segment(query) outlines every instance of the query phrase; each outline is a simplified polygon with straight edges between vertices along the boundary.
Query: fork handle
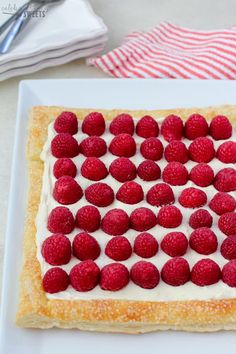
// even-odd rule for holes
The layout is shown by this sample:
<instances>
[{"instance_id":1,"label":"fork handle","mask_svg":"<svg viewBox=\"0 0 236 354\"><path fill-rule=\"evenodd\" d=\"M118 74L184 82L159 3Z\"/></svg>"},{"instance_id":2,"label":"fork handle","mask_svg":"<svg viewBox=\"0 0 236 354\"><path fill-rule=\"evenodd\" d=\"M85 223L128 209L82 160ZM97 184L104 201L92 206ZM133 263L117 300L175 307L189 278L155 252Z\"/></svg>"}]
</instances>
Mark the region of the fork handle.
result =
<instances>
[{"instance_id":1,"label":"fork handle","mask_svg":"<svg viewBox=\"0 0 236 354\"><path fill-rule=\"evenodd\" d=\"M11 24L11 23L15 21L19 15L20 14L25 11L28 7L29 5L32 1L31 0L29 1L25 4L23 5L10 17L0 26L0 36Z\"/></svg>"}]
</instances>

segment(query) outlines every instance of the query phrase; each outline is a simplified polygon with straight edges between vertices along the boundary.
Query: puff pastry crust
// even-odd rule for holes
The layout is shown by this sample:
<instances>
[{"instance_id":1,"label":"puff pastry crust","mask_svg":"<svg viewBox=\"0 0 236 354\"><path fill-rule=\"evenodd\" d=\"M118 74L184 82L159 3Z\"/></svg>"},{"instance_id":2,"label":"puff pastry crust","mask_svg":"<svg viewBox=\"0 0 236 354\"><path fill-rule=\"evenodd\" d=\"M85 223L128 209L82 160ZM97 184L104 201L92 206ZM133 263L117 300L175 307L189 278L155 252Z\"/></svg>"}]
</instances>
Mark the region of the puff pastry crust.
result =
<instances>
[{"instance_id":1,"label":"puff pastry crust","mask_svg":"<svg viewBox=\"0 0 236 354\"><path fill-rule=\"evenodd\" d=\"M231 330L236 329L236 299L229 299L202 301L179 301L159 302L112 300L81 300L75 301L48 299L41 286L42 277L39 263L36 257L36 244L35 237L36 233L35 220L40 200L43 170L43 163L40 159L40 154L47 137L47 128L49 123L55 119L65 108L61 107L54 107L38 106L31 109L28 136L28 145L27 150L29 183L28 198L23 246L24 259L20 282L20 293L19 306L16 318L17 325L24 327L30 327L46 329L51 327L70 328L77 328L83 330L111 332L140 333L168 329L205 332L203 331ZM236 106L229 106L216 107L146 111L129 111L133 116L140 117L146 114L162 117L172 113L179 115L184 119L196 111L203 114L208 120L218 114L223 114L228 116L232 123L236 126ZM104 115L105 119L109 120L117 114L124 112L124 110L100 110ZM93 109L70 109L81 119Z\"/></svg>"}]
</instances>

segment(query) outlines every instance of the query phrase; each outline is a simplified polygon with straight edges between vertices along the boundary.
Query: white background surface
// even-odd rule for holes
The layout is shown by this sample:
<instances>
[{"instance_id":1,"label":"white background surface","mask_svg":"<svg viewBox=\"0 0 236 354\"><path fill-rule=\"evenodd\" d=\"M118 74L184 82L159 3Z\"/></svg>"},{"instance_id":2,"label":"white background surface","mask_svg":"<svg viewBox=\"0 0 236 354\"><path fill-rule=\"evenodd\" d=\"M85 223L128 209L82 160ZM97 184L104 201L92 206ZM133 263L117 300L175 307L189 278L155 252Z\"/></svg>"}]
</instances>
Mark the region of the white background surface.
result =
<instances>
[{"instance_id":1,"label":"white background surface","mask_svg":"<svg viewBox=\"0 0 236 354\"><path fill-rule=\"evenodd\" d=\"M91 3L96 13L101 16L108 27L109 31L109 40L107 49L111 49L120 44L123 36L134 30L144 30L149 29L163 20L168 20L180 25L201 29L214 29L229 26L236 24L236 0L159 0L90 0ZM83 59L58 67L46 69L37 73L23 77L14 78L4 82L0 82L0 187L0 269L2 264L6 219L10 172L10 168L12 151L18 88L19 80L26 79L63 78L102 77L106 76L94 68L86 67Z\"/></svg>"}]
</instances>

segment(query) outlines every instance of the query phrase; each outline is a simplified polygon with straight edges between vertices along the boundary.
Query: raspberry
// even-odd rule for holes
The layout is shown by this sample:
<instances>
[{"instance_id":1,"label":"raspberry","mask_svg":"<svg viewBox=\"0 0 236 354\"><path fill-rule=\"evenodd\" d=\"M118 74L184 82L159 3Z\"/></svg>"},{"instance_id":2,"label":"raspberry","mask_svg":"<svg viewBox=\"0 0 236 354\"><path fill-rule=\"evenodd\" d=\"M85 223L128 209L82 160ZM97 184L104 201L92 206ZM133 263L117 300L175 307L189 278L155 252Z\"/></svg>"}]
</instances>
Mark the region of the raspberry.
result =
<instances>
[{"instance_id":1,"label":"raspberry","mask_svg":"<svg viewBox=\"0 0 236 354\"><path fill-rule=\"evenodd\" d=\"M44 275L42 283L43 288L45 292L50 293L55 293L66 290L69 285L69 277L67 273L62 269L58 267L56 267L48 270Z\"/></svg>"},{"instance_id":2,"label":"raspberry","mask_svg":"<svg viewBox=\"0 0 236 354\"><path fill-rule=\"evenodd\" d=\"M124 210L118 209L112 209L106 213L102 221L101 227L104 232L110 235L111 235L115 236L124 234L129 228L129 218L127 214Z\"/></svg>"},{"instance_id":3,"label":"raspberry","mask_svg":"<svg viewBox=\"0 0 236 354\"><path fill-rule=\"evenodd\" d=\"M164 168L162 176L164 182L165 182L172 185L184 185L187 183L188 179L188 172L185 166L179 162L169 162L165 168Z\"/></svg>"},{"instance_id":4,"label":"raspberry","mask_svg":"<svg viewBox=\"0 0 236 354\"><path fill-rule=\"evenodd\" d=\"M206 119L201 115L197 113L194 113L188 118L185 124L185 135L187 139L192 140L196 139L198 137L203 137L209 134L208 133L209 128Z\"/></svg>"},{"instance_id":5,"label":"raspberry","mask_svg":"<svg viewBox=\"0 0 236 354\"><path fill-rule=\"evenodd\" d=\"M124 114L120 114L112 120L112 121L109 128L110 132L114 135L118 135L124 133L128 134L133 135L134 131L134 122L132 116L128 114L122 113Z\"/></svg>"},{"instance_id":6,"label":"raspberry","mask_svg":"<svg viewBox=\"0 0 236 354\"><path fill-rule=\"evenodd\" d=\"M221 215L225 213L234 211L236 207L236 202L234 198L230 195L226 193L220 192L216 194L215 195L212 199L209 204L209 206L216 214Z\"/></svg>"},{"instance_id":7,"label":"raspberry","mask_svg":"<svg viewBox=\"0 0 236 354\"><path fill-rule=\"evenodd\" d=\"M218 225L220 229L224 234L228 236L231 235L236 235L236 212L229 212L220 216L219 220L218 221Z\"/></svg>"},{"instance_id":8,"label":"raspberry","mask_svg":"<svg viewBox=\"0 0 236 354\"><path fill-rule=\"evenodd\" d=\"M138 203L143 200L144 196L143 190L140 184L137 183L133 181L127 181L129 182L125 182L119 189L116 195L117 200L127 204L134 204Z\"/></svg>"},{"instance_id":9,"label":"raspberry","mask_svg":"<svg viewBox=\"0 0 236 354\"><path fill-rule=\"evenodd\" d=\"M57 133L68 133L72 135L76 134L78 131L78 121L76 115L72 112L63 111L58 117L57 117L54 123L54 128Z\"/></svg>"},{"instance_id":10,"label":"raspberry","mask_svg":"<svg viewBox=\"0 0 236 354\"><path fill-rule=\"evenodd\" d=\"M55 233L70 234L73 230L75 225L75 221L72 213L68 208L64 207L55 207L50 213L48 218L47 227L50 232Z\"/></svg>"},{"instance_id":11,"label":"raspberry","mask_svg":"<svg viewBox=\"0 0 236 354\"><path fill-rule=\"evenodd\" d=\"M161 247L163 251L167 254L172 257L178 257L182 256L186 253L188 245L188 241L185 235L181 232L169 232L171 233L166 234L162 240L161 243Z\"/></svg>"},{"instance_id":12,"label":"raspberry","mask_svg":"<svg viewBox=\"0 0 236 354\"><path fill-rule=\"evenodd\" d=\"M89 259L94 260L99 257L100 253L100 247L97 241L94 237L89 234L85 232L80 232L82 233L77 234L74 238L72 246L73 251L73 255L77 258L82 261L87 260Z\"/></svg>"},{"instance_id":13,"label":"raspberry","mask_svg":"<svg viewBox=\"0 0 236 354\"><path fill-rule=\"evenodd\" d=\"M164 153L165 158L168 162L177 161L175 162L186 163L189 159L188 150L184 143L180 141L176 140L172 140L166 147Z\"/></svg>"},{"instance_id":14,"label":"raspberry","mask_svg":"<svg viewBox=\"0 0 236 354\"><path fill-rule=\"evenodd\" d=\"M161 172L160 168L154 161L150 160L146 160L142 162L141 162L137 169L138 176L143 180L146 181L152 181L160 178L161 174Z\"/></svg>"},{"instance_id":15,"label":"raspberry","mask_svg":"<svg viewBox=\"0 0 236 354\"><path fill-rule=\"evenodd\" d=\"M61 177L66 175L74 178L75 177L77 173L77 169L76 166L72 160L68 158L59 158L55 163L53 167L53 173L54 175L57 179Z\"/></svg>"},{"instance_id":16,"label":"raspberry","mask_svg":"<svg viewBox=\"0 0 236 354\"><path fill-rule=\"evenodd\" d=\"M107 265L106 265L102 268L101 272L101 276L100 285L101 289L111 291L116 291L120 290L126 286L128 284L129 280L129 272L127 268L123 264L119 263L112 263Z\"/></svg>"},{"instance_id":17,"label":"raspberry","mask_svg":"<svg viewBox=\"0 0 236 354\"><path fill-rule=\"evenodd\" d=\"M157 240L149 233L145 232L143 232L136 237L134 243L134 252L139 256L143 258L149 258L155 256L158 251L158 247L159 248Z\"/></svg>"},{"instance_id":18,"label":"raspberry","mask_svg":"<svg viewBox=\"0 0 236 354\"><path fill-rule=\"evenodd\" d=\"M118 156L130 157L134 155L136 152L136 144L134 139L131 135L124 133L123 133L114 137L110 144L109 149L112 154Z\"/></svg>"},{"instance_id":19,"label":"raspberry","mask_svg":"<svg viewBox=\"0 0 236 354\"><path fill-rule=\"evenodd\" d=\"M89 291L96 287L96 286L99 282L100 274L100 270L96 263L92 260L85 260L76 265L71 269L70 274L70 281L73 288L78 291L83 292Z\"/></svg>"},{"instance_id":20,"label":"raspberry","mask_svg":"<svg viewBox=\"0 0 236 354\"><path fill-rule=\"evenodd\" d=\"M114 237L110 240L108 242L105 249L105 254L112 259L116 261L122 261L126 260L130 257L132 252L132 248L130 243L127 238L126 238L123 236L117 236L115 237Z\"/></svg>"},{"instance_id":21,"label":"raspberry","mask_svg":"<svg viewBox=\"0 0 236 354\"><path fill-rule=\"evenodd\" d=\"M232 126L227 117L221 115L217 115L219 116L214 117L211 122L210 125L210 135L216 140L227 139L231 137L232 133Z\"/></svg>"},{"instance_id":22,"label":"raspberry","mask_svg":"<svg viewBox=\"0 0 236 354\"><path fill-rule=\"evenodd\" d=\"M191 248L195 251L199 253L199 254L208 255L216 251L218 244L217 238L213 231L210 229L206 227L202 227L193 231L190 236L189 243Z\"/></svg>"},{"instance_id":23,"label":"raspberry","mask_svg":"<svg viewBox=\"0 0 236 354\"><path fill-rule=\"evenodd\" d=\"M60 133L54 137L51 143L51 151L53 156L57 158L69 157L67 158L76 157L79 153L79 146L77 140L69 134L67 133Z\"/></svg>"},{"instance_id":24,"label":"raspberry","mask_svg":"<svg viewBox=\"0 0 236 354\"><path fill-rule=\"evenodd\" d=\"M147 289L151 289L155 288L158 284L160 280L160 277L159 272L155 265L150 262L144 261L139 261L132 266L130 273L131 278L134 283L142 288Z\"/></svg>"},{"instance_id":25,"label":"raspberry","mask_svg":"<svg viewBox=\"0 0 236 354\"><path fill-rule=\"evenodd\" d=\"M232 260L225 264L222 270L222 278L223 282L227 284L228 286L232 287L236 287L236 260Z\"/></svg>"},{"instance_id":26,"label":"raspberry","mask_svg":"<svg viewBox=\"0 0 236 354\"><path fill-rule=\"evenodd\" d=\"M175 199L174 196L173 192L170 186L164 183L159 183L161 184L157 184L150 188L150 189L147 194L147 202L152 205L155 206L160 206L173 203Z\"/></svg>"},{"instance_id":27,"label":"raspberry","mask_svg":"<svg viewBox=\"0 0 236 354\"><path fill-rule=\"evenodd\" d=\"M105 130L105 122L104 118L102 114L98 112L90 112L84 119L82 125L82 129L83 133L87 134L90 136L99 136L103 134Z\"/></svg>"},{"instance_id":28,"label":"raspberry","mask_svg":"<svg viewBox=\"0 0 236 354\"><path fill-rule=\"evenodd\" d=\"M99 211L96 207L89 205L88 206L84 206L80 208L77 212L76 217L76 223L78 227L84 230L89 232L93 232L99 229L101 220L101 216Z\"/></svg>"},{"instance_id":29,"label":"raspberry","mask_svg":"<svg viewBox=\"0 0 236 354\"><path fill-rule=\"evenodd\" d=\"M203 206L207 202L207 198L206 193L199 189L192 187L191 187L184 189L181 193L179 199L179 203L183 206L187 208L195 208Z\"/></svg>"},{"instance_id":30,"label":"raspberry","mask_svg":"<svg viewBox=\"0 0 236 354\"><path fill-rule=\"evenodd\" d=\"M181 224L183 216L179 209L175 206L171 205L165 205L167 206L163 206L159 211L157 217L157 223L163 227L168 228L173 228L177 227Z\"/></svg>"},{"instance_id":31,"label":"raspberry","mask_svg":"<svg viewBox=\"0 0 236 354\"><path fill-rule=\"evenodd\" d=\"M148 115L146 115L139 120L136 127L136 134L141 137L145 138L154 137L158 136L159 132L159 129L158 124L154 118Z\"/></svg>"},{"instance_id":32,"label":"raspberry","mask_svg":"<svg viewBox=\"0 0 236 354\"><path fill-rule=\"evenodd\" d=\"M226 192L235 191L236 189L236 170L232 168L225 168L221 170L216 174L214 182L214 186L218 191L222 192Z\"/></svg>"},{"instance_id":33,"label":"raspberry","mask_svg":"<svg viewBox=\"0 0 236 354\"><path fill-rule=\"evenodd\" d=\"M189 153L191 160L198 162L205 162L205 163L209 162L214 158L215 154L214 146L213 141L206 137L200 137L198 138L197 138L190 144L189 149Z\"/></svg>"},{"instance_id":34,"label":"raspberry","mask_svg":"<svg viewBox=\"0 0 236 354\"><path fill-rule=\"evenodd\" d=\"M190 180L191 180L198 186L205 187L210 185L211 184L212 184L214 177L214 172L213 170L210 166L205 163L200 163L196 165L195 165L190 172Z\"/></svg>"},{"instance_id":35,"label":"raspberry","mask_svg":"<svg viewBox=\"0 0 236 354\"><path fill-rule=\"evenodd\" d=\"M179 286L184 284L190 280L190 270L188 262L183 258L179 257L175 257L167 261L164 265L161 272L161 276L163 281L168 284L174 286Z\"/></svg>"},{"instance_id":36,"label":"raspberry","mask_svg":"<svg viewBox=\"0 0 236 354\"><path fill-rule=\"evenodd\" d=\"M96 157L88 157L83 163L81 167L81 172L82 176L90 180L94 181L98 181L104 179L108 174L107 168L106 167L104 163Z\"/></svg>"},{"instance_id":37,"label":"raspberry","mask_svg":"<svg viewBox=\"0 0 236 354\"><path fill-rule=\"evenodd\" d=\"M176 140L181 140L183 135L183 129L184 131L183 123L180 117L177 116L172 114L172 115L167 116L164 120L161 126L161 133L166 141L171 142L169 141Z\"/></svg>"},{"instance_id":38,"label":"raspberry","mask_svg":"<svg viewBox=\"0 0 236 354\"><path fill-rule=\"evenodd\" d=\"M140 151L144 158L156 161L161 159L163 154L163 146L160 140L154 137L150 137L152 138L148 138L143 141L140 147Z\"/></svg>"},{"instance_id":39,"label":"raspberry","mask_svg":"<svg viewBox=\"0 0 236 354\"><path fill-rule=\"evenodd\" d=\"M123 182L130 181L136 178L136 167L132 161L125 157L120 157L116 159L110 164L110 166L109 171L113 178L114 178L120 182Z\"/></svg>"},{"instance_id":40,"label":"raspberry","mask_svg":"<svg viewBox=\"0 0 236 354\"><path fill-rule=\"evenodd\" d=\"M221 245L221 250L220 248L221 253L224 258L229 260L236 259L236 235L233 235L229 236L225 239L224 240Z\"/></svg>"},{"instance_id":41,"label":"raspberry","mask_svg":"<svg viewBox=\"0 0 236 354\"><path fill-rule=\"evenodd\" d=\"M204 286L211 285L216 283L220 280L221 276L221 272L220 268L217 263L212 260L208 258L204 259L202 259L196 263L195 264L192 269L191 277L191 281L195 284L199 286Z\"/></svg>"},{"instance_id":42,"label":"raspberry","mask_svg":"<svg viewBox=\"0 0 236 354\"><path fill-rule=\"evenodd\" d=\"M90 136L83 140L80 145L80 150L83 155L87 157L100 157L107 153L107 147L106 143L101 137L95 136Z\"/></svg>"},{"instance_id":43,"label":"raspberry","mask_svg":"<svg viewBox=\"0 0 236 354\"><path fill-rule=\"evenodd\" d=\"M144 207L140 207L142 208L138 208L133 211L130 216L130 222L131 228L132 228L137 231L146 231L150 229L156 225L156 217L154 213L149 209Z\"/></svg>"},{"instance_id":44,"label":"raspberry","mask_svg":"<svg viewBox=\"0 0 236 354\"><path fill-rule=\"evenodd\" d=\"M61 204L65 204L66 205L75 203L82 198L83 194L83 192L80 186L79 185L72 177L68 176L63 176L58 179L55 183L53 191L53 196L56 201Z\"/></svg>"},{"instance_id":45,"label":"raspberry","mask_svg":"<svg viewBox=\"0 0 236 354\"><path fill-rule=\"evenodd\" d=\"M88 202L95 205L99 207L105 207L111 204L114 200L114 193L111 187L108 185L104 183L99 182L89 186L85 191L85 196Z\"/></svg>"},{"instance_id":46,"label":"raspberry","mask_svg":"<svg viewBox=\"0 0 236 354\"><path fill-rule=\"evenodd\" d=\"M211 227L213 222L213 219L210 213L206 210L202 209L199 209L192 213L189 219L189 225L194 229L196 229L202 227Z\"/></svg>"},{"instance_id":47,"label":"raspberry","mask_svg":"<svg viewBox=\"0 0 236 354\"><path fill-rule=\"evenodd\" d=\"M220 145L216 153L216 157L221 161L224 163L236 163L236 142L231 141L227 141Z\"/></svg>"},{"instance_id":48,"label":"raspberry","mask_svg":"<svg viewBox=\"0 0 236 354\"><path fill-rule=\"evenodd\" d=\"M71 246L70 242L68 238L62 234L54 234L45 239L42 245L42 247L41 251L42 255L45 259L46 262L54 266L56 266L66 264L70 261L71 257Z\"/></svg>"}]
</instances>

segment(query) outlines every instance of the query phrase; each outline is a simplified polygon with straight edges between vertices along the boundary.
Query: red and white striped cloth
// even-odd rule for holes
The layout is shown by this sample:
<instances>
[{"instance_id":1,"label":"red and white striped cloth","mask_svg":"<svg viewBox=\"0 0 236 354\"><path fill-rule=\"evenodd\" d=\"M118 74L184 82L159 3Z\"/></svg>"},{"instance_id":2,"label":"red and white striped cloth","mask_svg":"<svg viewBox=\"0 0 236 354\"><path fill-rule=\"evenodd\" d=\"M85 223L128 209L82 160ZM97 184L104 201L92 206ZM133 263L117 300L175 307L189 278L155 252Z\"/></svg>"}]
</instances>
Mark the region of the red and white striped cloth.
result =
<instances>
[{"instance_id":1,"label":"red and white striped cloth","mask_svg":"<svg viewBox=\"0 0 236 354\"><path fill-rule=\"evenodd\" d=\"M121 46L99 57L89 59L88 63L102 70L106 73L114 77L137 78L171 78L192 79L196 78L203 79L236 79L236 26L228 29L210 31L194 30L188 29L174 25L170 23L163 22L148 32L135 32L127 36Z\"/></svg>"}]
</instances>

